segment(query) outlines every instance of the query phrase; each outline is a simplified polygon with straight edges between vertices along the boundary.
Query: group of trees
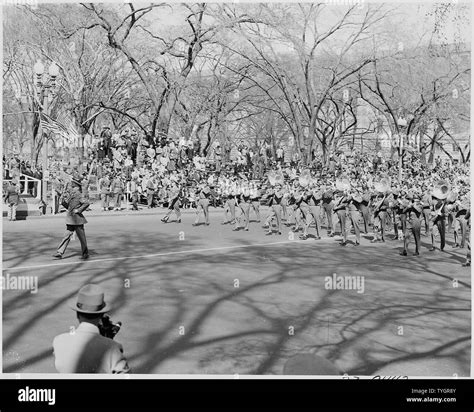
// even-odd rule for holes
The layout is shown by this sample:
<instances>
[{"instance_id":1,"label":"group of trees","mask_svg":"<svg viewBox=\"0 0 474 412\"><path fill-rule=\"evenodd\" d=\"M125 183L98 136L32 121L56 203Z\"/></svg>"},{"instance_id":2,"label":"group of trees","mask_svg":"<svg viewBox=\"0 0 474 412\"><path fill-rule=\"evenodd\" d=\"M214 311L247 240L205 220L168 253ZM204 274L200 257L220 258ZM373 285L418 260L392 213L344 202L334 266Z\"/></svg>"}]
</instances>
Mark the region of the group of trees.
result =
<instances>
[{"instance_id":1,"label":"group of trees","mask_svg":"<svg viewBox=\"0 0 474 412\"><path fill-rule=\"evenodd\" d=\"M428 144L432 154L442 138L448 136L456 145L459 135L469 129L470 67L470 45L439 40L439 35L452 14L462 23L470 15L467 5L433 5L434 25L430 32L406 38L396 28L397 7L385 4L342 6L312 3L212 4L107 4L72 4L6 7L4 15L4 136L21 146L29 142L35 159L44 140L39 134L40 106L33 83L33 65L39 58L48 66L51 61L59 65L58 85L49 105L50 116L70 119L81 135L98 133L104 123L118 129L129 123L144 135L157 136L161 134L202 139L206 152L216 139L226 143L245 140L257 146L265 141L276 145L292 136L296 149L307 155L317 147L324 157L348 140L363 139L383 131L392 136L399 134L418 135L418 140ZM399 117L407 118L407 127L400 130ZM468 160L468 149L459 146L464 160Z\"/></svg>"}]
</instances>

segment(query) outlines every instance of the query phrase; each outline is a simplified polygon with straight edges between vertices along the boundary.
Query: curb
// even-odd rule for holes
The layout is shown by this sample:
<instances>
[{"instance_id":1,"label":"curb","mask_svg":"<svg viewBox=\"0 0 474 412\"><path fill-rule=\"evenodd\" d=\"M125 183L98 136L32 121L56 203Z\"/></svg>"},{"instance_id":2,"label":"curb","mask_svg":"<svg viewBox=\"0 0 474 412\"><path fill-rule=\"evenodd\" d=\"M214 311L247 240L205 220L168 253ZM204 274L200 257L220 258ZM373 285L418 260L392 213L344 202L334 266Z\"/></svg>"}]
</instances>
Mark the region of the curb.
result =
<instances>
[{"instance_id":1,"label":"curb","mask_svg":"<svg viewBox=\"0 0 474 412\"><path fill-rule=\"evenodd\" d=\"M114 211L112 210L108 212L98 211L85 212L84 214L85 218L100 217L132 216L161 216L165 214L169 209L165 208L154 208L153 211L144 210L132 211L131 209L118 211ZM55 215L51 214L30 216L25 216L25 219L19 219L22 220L50 219L65 218L65 213L60 213ZM195 210L185 209L180 211L182 215L194 215L196 214ZM222 208L217 209L213 208L209 210L210 214L224 213L224 209ZM265 207L261 207L260 211L266 211Z\"/></svg>"}]
</instances>

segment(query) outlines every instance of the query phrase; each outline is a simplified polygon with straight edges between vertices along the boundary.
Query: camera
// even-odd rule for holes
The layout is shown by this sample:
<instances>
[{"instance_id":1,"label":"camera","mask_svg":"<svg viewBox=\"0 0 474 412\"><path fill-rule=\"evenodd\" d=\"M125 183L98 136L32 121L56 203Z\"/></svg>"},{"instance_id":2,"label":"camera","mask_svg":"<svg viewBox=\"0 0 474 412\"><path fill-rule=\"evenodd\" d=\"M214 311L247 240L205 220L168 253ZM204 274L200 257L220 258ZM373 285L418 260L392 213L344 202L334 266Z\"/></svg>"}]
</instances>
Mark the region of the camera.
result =
<instances>
[{"instance_id":1,"label":"camera","mask_svg":"<svg viewBox=\"0 0 474 412\"><path fill-rule=\"evenodd\" d=\"M120 321L115 323L112 321L108 315L104 315L101 320L101 321L99 325L100 334L105 337L112 339L116 336L116 334L120 331L122 324Z\"/></svg>"}]
</instances>

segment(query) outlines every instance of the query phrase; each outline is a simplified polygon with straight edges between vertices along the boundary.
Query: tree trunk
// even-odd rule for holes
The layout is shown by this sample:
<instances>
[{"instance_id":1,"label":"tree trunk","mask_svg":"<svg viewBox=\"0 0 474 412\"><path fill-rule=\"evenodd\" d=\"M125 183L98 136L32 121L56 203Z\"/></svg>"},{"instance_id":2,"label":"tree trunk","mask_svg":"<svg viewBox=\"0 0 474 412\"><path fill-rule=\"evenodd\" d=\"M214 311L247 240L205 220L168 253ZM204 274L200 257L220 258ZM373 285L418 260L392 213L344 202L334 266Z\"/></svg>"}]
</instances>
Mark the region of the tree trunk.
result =
<instances>
[{"instance_id":1,"label":"tree trunk","mask_svg":"<svg viewBox=\"0 0 474 412\"><path fill-rule=\"evenodd\" d=\"M323 164L326 165L327 165L328 161L327 150L327 140L325 136L324 136L321 142L321 146L323 158Z\"/></svg>"},{"instance_id":2,"label":"tree trunk","mask_svg":"<svg viewBox=\"0 0 474 412\"><path fill-rule=\"evenodd\" d=\"M434 161L435 153L436 143L439 133L439 129L436 129L430 143L430 152L429 156L428 163L429 164L433 165Z\"/></svg>"}]
</instances>

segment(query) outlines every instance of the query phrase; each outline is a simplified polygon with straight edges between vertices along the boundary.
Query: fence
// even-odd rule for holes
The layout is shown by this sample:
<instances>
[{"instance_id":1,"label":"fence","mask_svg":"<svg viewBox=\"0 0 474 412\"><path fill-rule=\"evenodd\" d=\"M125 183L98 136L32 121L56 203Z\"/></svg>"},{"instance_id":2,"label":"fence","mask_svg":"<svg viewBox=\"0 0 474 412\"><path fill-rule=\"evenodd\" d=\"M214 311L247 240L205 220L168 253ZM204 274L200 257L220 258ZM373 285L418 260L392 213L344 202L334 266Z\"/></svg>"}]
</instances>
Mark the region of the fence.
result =
<instances>
[{"instance_id":1,"label":"fence","mask_svg":"<svg viewBox=\"0 0 474 412\"><path fill-rule=\"evenodd\" d=\"M20 193L23 195L31 195L40 201L42 197L43 186L42 188L42 180L26 175L20 173L19 182L22 188ZM3 190L6 191L6 185L14 179L3 179ZM32 193L28 192L32 189ZM31 182L33 185L31 186Z\"/></svg>"}]
</instances>

